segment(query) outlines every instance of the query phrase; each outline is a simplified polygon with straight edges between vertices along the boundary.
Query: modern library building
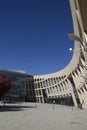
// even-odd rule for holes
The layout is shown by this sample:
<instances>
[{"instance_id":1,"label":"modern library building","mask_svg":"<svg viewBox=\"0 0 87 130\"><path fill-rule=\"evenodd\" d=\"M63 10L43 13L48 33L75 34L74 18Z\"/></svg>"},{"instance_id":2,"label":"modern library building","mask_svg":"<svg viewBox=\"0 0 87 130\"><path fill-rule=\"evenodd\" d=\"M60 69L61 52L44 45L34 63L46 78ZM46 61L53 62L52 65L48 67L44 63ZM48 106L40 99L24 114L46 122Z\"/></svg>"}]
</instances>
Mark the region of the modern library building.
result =
<instances>
[{"instance_id":1,"label":"modern library building","mask_svg":"<svg viewBox=\"0 0 87 130\"><path fill-rule=\"evenodd\" d=\"M74 49L73 51L71 47L70 50L71 52L72 50L73 56L70 62L64 69L54 73L43 75L37 75L35 76L29 75L24 72L5 70L0 70L0 98L10 102L11 101L15 100L30 102L50 103L53 103L67 105L72 105L76 107L82 106L80 107L87 109L87 0L70 0L70 4L72 16L74 30L74 34L68 34L69 39L74 41Z\"/></svg>"}]
</instances>

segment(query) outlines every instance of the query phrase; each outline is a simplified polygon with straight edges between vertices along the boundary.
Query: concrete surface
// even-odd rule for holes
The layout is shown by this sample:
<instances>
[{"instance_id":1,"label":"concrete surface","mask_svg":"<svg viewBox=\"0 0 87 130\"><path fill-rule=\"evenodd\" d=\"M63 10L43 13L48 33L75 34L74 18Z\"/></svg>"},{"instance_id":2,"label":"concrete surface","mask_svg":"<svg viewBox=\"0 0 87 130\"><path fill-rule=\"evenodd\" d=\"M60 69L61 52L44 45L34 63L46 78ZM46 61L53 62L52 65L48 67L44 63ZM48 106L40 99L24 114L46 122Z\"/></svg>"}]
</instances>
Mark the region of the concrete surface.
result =
<instances>
[{"instance_id":1,"label":"concrete surface","mask_svg":"<svg viewBox=\"0 0 87 130\"><path fill-rule=\"evenodd\" d=\"M54 106L51 104L42 104L28 103L24 103L19 106L18 104L6 104L6 105L4 108L1 103L0 106L0 130L87 130L87 110L74 108L70 107L61 105L54 105Z\"/></svg>"}]
</instances>

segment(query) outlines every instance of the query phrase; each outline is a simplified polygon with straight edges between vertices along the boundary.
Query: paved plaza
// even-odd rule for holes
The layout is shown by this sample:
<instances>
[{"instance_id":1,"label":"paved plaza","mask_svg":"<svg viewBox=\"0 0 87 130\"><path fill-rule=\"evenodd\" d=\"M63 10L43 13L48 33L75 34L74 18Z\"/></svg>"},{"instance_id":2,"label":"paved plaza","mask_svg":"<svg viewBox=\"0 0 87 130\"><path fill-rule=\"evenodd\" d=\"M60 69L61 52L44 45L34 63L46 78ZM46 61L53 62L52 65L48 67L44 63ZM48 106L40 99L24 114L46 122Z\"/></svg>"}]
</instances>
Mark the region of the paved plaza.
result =
<instances>
[{"instance_id":1,"label":"paved plaza","mask_svg":"<svg viewBox=\"0 0 87 130\"><path fill-rule=\"evenodd\" d=\"M51 104L42 104L28 103L24 103L19 106L18 104L5 104L7 105L3 107L1 103L0 106L0 130L87 130L87 110L75 108L70 107L61 105L54 105L54 106Z\"/></svg>"}]
</instances>

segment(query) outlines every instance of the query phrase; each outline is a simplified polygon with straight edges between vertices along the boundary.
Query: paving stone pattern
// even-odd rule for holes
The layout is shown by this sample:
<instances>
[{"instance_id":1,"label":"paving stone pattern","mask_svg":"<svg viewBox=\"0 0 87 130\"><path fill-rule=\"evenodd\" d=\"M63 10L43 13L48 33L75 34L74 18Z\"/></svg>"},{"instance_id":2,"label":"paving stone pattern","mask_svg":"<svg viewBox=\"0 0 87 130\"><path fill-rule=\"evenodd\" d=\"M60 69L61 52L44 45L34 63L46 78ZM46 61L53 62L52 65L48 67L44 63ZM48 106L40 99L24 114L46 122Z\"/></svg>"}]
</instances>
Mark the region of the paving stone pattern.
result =
<instances>
[{"instance_id":1,"label":"paving stone pattern","mask_svg":"<svg viewBox=\"0 0 87 130\"><path fill-rule=\"evenodd\" d=\"M51 104L42 104L28 103L24 103L19 106L18 104L6 104L6 106L2 106L2 104L0 104L0 130L87 130L87 110L75 108L70 107L61 105L54 105L54 106Z\"/></svg>"}]
</instances>

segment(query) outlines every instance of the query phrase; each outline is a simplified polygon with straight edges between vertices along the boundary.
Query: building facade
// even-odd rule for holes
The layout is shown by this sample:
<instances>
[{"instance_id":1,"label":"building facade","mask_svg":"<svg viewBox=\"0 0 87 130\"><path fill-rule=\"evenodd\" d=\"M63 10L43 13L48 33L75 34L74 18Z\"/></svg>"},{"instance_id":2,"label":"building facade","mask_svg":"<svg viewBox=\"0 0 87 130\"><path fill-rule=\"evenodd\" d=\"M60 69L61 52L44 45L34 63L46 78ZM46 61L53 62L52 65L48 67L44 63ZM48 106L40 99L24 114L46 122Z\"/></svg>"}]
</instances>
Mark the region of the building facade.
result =
<instances>
[{"instance_id":1,"label":"building facade","mask_svg":"<svg viewBox=\"0 0 87 130\"><path fill-rule=\"evenodd\" d=\"M86 50L87 42L87 18L86 20L87 12L87 0L70 0L70 4L72 16L74 30L74 34L80 38L85 44L85 49L83 44L83 47L78 40L75 40L74 43L74 47L73 56L70 62L64 69L54 73L43 75L30 76L26 74L22 73L16 73L3 71L3 73L8 74L11 80L11 82L12 88L5 94L8 95L20 95L21 99L22 99L23 97L24 101L31 102L52 103L56 102L55 103L67 105L72 105L76 107L79 107L79 105L82 105L82 108L86 108L87 110L87 48Z\"/></svg>"},{"instance_id":2,"label":"building facade","mask_svg":"<svg viewBox=\"0 0 87 130\"><path fill-rule=\"evenodd\" d=\"M78 107L80 103L82 106L82 107L87 109L87 57L87 52L78 41L74 41L74 47L73 56L70 63L69 63L67 67L60 71L55 73L44 75L34 76L34 84L36 97L36 101L39 102L51 102L55 101L57 103L69 105L73 105L76 107ZM87 0L70 0L70 4L72 15L74 31L74 34L81 38L87 45L87 42L87 4Z\"/></svg>"},{"instance_id":3,"label":"building facade","mask_svg":"<svg viewBox=\"0 0 87 130\"><path fill-rule=\"evenodd\" d=\"M9 83L8 86L4 84L8 84L5 82L6 80L3 81L3 87L1 83L1 86L3 90L3 94L0 87L0 96L1 100L5 101L6 102L19 102L32 101L30 102L36 101L35 98L34 83L33 84L34 79L33 81L33 76L31 75L29 75L24 72L12 70L0 70L0 74L3 75L9 79ZM2 77L0 77L1 81L2 79ZM9 90L8 88L9 85ZM32 87L31 85L32 83Z\"/></svg>"}]
</instances>

